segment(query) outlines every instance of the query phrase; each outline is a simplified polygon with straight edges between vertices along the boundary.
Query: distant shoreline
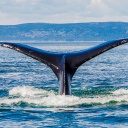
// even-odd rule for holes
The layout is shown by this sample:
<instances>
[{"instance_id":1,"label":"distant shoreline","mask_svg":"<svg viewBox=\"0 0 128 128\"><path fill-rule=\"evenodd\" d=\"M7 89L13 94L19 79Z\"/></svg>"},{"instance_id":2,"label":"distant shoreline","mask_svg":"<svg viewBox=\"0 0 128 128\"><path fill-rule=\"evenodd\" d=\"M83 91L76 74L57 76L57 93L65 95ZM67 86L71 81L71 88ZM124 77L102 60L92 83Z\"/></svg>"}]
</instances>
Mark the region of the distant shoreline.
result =
<instances>
[{"instance_id":1,"label":"distant shoreline","mask_svg":"<svg viewBox=\"0 0 128 128\"><path fill-rule=\"evenodd\" d=\"M104 41L115 40L123 38L128 38L128 22L90 22L86 23L74 23L60 24L40 23L29 23L17 25L3 25L5 26L0 25L0 40L3 41L13 41L33 42L37 41L44 42L68 42L66 41L75 42L91 42L98 41L96 42Z\"/></svg>"}]
</instances>

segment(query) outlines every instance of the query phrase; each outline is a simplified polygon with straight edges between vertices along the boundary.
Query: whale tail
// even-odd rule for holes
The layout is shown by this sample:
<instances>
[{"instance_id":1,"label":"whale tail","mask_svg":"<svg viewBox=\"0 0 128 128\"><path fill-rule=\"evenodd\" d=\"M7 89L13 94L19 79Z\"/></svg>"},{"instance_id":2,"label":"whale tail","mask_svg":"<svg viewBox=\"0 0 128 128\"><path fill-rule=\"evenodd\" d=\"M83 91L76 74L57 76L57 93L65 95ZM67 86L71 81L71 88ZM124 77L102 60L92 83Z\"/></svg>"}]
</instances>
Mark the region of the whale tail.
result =
<instances>
[{"instance_id":1,"label":"whale tail","mask_svg":"<svg viewBox=\"0 0 128 128\"><path fill-rule=\"evenodd\" d=\"M51 68L54 73L57 77L59 81L59 94L62 95L62 94L69 95L71 94L71 82L72 78L79 66L86 62L87 61L115 47L123 44L128 42L128 39L119 39L121 40L116 40L103 43L97 46L84 50L76 52L68 53L59 53L46 51L36 48L21 44L17 43L0 42L0 44L1 46L9 48L15 50L33 58L45 64Z\"/></svg>"}]
</instances>

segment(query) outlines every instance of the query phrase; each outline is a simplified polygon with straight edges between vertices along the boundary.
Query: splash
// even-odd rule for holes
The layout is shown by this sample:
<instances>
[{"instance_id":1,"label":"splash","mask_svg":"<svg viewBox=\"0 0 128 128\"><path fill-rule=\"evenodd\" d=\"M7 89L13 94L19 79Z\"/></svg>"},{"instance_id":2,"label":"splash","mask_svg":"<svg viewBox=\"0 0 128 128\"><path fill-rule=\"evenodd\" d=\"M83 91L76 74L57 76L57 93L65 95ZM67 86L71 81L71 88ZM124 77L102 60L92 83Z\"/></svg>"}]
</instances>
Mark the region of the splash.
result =
<instances>
[{"instance_id":1,"label":"splash","mask_svg":"<svg viewBox=\"0 0 128 128\"><path fill-rule=\"evenodd\" d=\"M115 95L128 95L128 89L119 89L117 90L116 90L112 93Z\"/></svg>"},{"instance_id":2,"label":"splash","mask_svg":"<svg viewBox=\"0 0 128 128\"><path fill-rule=\"evenodd\" d=\"M15 87L9 91L9 95L17 96L22 97L26 98L24 97L35 98L45 96L43 97L48 96L50 95L51 96L56 94L52 91L48 91L41 89L35 88L31 86L17 86L19 87Z\"/></svg>"},{"instance_id":3,"label":"splash","mask_svg":"<svg viewBox=\"0 0 128 128\"><path fill-rule=\"evenodd\" d=\"M22 106L23 103L30 106L37 107L64 107L77 106L84 105L82 106L89 105L99 105L97 104L104 105L114 103L119 104L123 102L127 103L128 101L128 89L119 89L112 92L110 93L112 94L102 95L96 95L89 97L84 97L84 98L77 96L72 96L58 95L52 90L47 90L36 88L29 86L19 86L17 87L12 88L14 89L9 90L9 92L8 96L3 96L5 97L0 98L0 106L12 106L16 105L18 106Z\"/></svg>"}]
</instances>

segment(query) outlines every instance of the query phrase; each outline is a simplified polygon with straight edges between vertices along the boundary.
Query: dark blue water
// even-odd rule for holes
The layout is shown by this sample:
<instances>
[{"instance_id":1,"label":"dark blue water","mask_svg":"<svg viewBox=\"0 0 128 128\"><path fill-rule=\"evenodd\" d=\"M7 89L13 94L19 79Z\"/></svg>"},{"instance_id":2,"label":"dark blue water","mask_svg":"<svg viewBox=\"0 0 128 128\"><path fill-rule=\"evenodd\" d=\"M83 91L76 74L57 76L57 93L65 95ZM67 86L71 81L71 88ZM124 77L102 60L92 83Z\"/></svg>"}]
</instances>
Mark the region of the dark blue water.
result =
<instances>
[{"instance_id":1,"label":"dark blue water","mask_svg":"<svg viewBox=\"0 0 128 128\"><path fill-rule=\"evenodd\" d=\"M57 79L51 70L47 66L20 53L4 48L0 47L0 127L21 127L25 128L46 127L53 127L74 128L74 127L78 128L89 127L89 128L102 127L107 128L105 127L121 128L128 127L128 45L125 44L103 54L89 61L81 66L76 73L73 79L72 84L72 88L73 96L62 96L58 95L58 83ZM66 52L75 51L93 46L101 42L59 42L57 43L53 42L31 43L29 42L26 44L46 50L53 51Z\"/></svg>"}]
</instances>

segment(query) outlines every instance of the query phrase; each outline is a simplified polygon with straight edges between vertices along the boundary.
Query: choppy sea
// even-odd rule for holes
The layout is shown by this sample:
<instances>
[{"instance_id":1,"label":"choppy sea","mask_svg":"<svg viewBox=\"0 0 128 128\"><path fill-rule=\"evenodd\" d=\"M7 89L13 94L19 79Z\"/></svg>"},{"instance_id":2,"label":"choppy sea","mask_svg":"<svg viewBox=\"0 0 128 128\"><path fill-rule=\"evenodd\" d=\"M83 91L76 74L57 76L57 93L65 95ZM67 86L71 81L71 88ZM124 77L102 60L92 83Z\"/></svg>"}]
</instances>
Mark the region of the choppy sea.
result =
<instances>
[{"instance_id":1,"label":"choppy sea","mask_svg":"<svg viewBox=\"0 0 128 128\"><path fill-rule=\"evenodd\" d=\"M29 57L15 51L6 48L0 47L0 127L7 128L41 128L45 127L64 128L128 128L128 44L120 46L100 55L89 61L83 64L77 71L72 81L72 95L70 96L58 95L58 83L57 79L50 68L43 64ZM77 51L91 47L103 42L40 42L28 42L25 44L45 50L49 51L62 52L68 52Z\"/></svg>"}]
</instances>

